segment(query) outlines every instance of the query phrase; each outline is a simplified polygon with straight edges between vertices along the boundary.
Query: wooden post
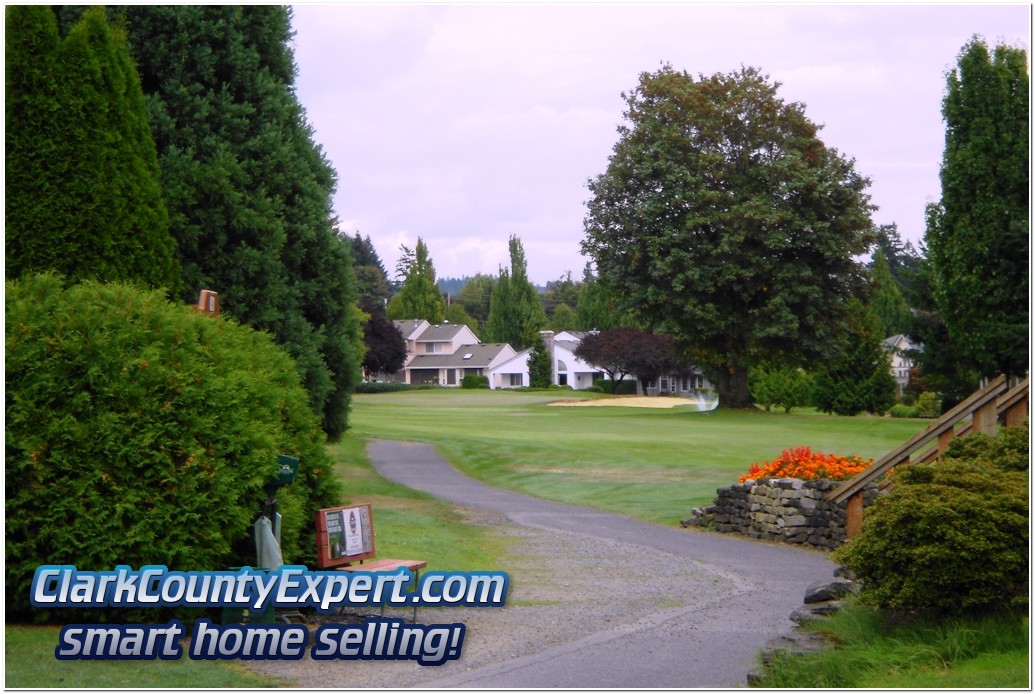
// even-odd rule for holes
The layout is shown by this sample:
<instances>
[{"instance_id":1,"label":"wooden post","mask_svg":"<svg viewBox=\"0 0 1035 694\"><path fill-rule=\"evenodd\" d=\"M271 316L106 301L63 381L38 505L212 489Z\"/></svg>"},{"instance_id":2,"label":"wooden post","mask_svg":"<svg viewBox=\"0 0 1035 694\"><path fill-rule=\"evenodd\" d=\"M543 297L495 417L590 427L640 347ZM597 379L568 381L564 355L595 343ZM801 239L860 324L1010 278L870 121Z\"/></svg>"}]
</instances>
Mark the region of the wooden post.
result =
<instances>
[{"instance_id":1,"label":"wooden post","mask_svg":"<svg viewBox=\"0 0 1035 694\"><path fill-rule=\"evenodd\" d=\"M972 422L971 433L984 433L991 436L996 435L997 425L997 409L995 401L991 401L973 412L972 417Z\"/></svg>"},{"instance_id":2,"label":"wooden post","mask_svg":"<svg viewBox=\"0 0 1035 694\"><path fill-rule=\"evenodd\" d=\"M846 505L846 539L851 539L860 533L863 519L863 492L860 490L848 498Z\"/></svg>"},{"instance_id":3,"label":"wooden post","mask_svg":"<svg viewBox=\"0 0 1035 694\"><path fill-rule=\"evenodd\" d=\"M946 451L948 447L955 435L954 429L951 427L939 435L937 449L939 456Z\"/></svg>"},{"instance_id":4,"label":"wooden post","mask_svg":"<svg viewBox=\"0 0 1035 694\"><path fill-rule=\"evenodd\" d=\"M1025 398L1016 403L1007 410L1005 414L1005 426L1022 426L1028 417L1028 397L1023 397Z\"/></svg>"}]
</instances>

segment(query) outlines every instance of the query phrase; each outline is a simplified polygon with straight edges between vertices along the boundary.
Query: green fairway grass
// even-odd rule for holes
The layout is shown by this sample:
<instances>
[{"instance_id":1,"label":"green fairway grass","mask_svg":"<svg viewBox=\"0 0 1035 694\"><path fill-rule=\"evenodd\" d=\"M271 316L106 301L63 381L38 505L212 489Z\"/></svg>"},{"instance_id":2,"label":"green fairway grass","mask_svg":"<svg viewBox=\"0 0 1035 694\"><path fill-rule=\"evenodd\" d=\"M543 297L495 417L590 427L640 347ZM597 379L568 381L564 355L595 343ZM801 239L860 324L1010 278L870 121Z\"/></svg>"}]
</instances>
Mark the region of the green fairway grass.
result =
<instances>
[{"instance_id":1,"label":"green fairway grass","mask_svg":"<svg viewBox=\"0 0 1035 694\"><path fill-rule=\"evenodd\" d=\"M808 446L819 452L879 458L925 426L925 421L864 416L855 417L717 410L701 413L690 405L667 409L620 407L549 407L551 401L600 397L571 391L526 392L440 389L354 396L351 435L358 439L383 439L427 442L463 472L490 484L544 498L616 511L654 522L669 524L689 517L692 509L713 501L716 489L733 483L754 463L776 458L785 447Z\"/></svg>"}]
</instances>

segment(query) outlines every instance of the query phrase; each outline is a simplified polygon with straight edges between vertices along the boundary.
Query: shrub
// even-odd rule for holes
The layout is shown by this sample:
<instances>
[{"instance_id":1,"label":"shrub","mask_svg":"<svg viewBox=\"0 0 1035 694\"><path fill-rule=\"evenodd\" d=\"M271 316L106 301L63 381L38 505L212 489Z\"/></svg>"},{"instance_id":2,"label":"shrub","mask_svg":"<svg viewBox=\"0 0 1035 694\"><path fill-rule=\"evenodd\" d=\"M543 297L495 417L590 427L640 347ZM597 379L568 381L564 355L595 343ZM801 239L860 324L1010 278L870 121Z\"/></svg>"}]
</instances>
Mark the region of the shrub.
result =
<instances>
[{"instance_id":1,"label":"shrub","mask_svg":"<svg viewBox=\"0 0 1035 694\"><path fill-rule=\"evenodd\" d=\"M942 616L987 610L1025 602L1028 589L1029 506L1027 460L1028 440L1026 427L1005 430L996 440L975 434L955 442L939 463L908 467L897 473L895 487L867 511L861 534L836 551L834 557L856 573L864 585L861 598L878 607L903 612L927 613Z\"/></svg>"},{"instance_id":2,"label":"shrub","mask_svg":"<svg viewBox=\"0 0 1035 694\"><path fill-rule=\"evenodd\" d=\"M842 480L850 478L867 468L873 463L872 459L865 460L856 456L840 456L829 454L815 453L808 447L798 447L783 451L777 459L762 464L754 463L748 472L739 478L740 483L763 478L793 478L805 480L820 479Z\"/></svg>"},{"instance_id":3,"label":"shrub","mask_svg":"<svg viewBox=\"0 0 1035 694\"><path fill-rule=\"evenodd\" d=\"M461 388L466 389L489 389L489 381L488 376L472 374L468 374L463 377L461 384Z\"/></svg>"},{"instance_id":4,"label":"shrub","mask_svg":"<svg viewBox=\"0 0 1035 694\"><path fill-rule=\"evenodd\" d=\"M919 416L920 412L919 408L902 404L896 404L891 409L889 413L892 418L915 418Z\"/></svg>"},{"instance_id":5,"label":"shrub","mask_svg":"<svg viewBox=\"0 0 1035 694\"><path fill-rule=\"evenodd\" d=\"M927 391L920 394L916 402L916 406L919 412L919 416L932 418L937 417L941 414L941 401L935 393Z\"/></svg>"},{"instance_id":6,"label":"shrub","mask_svg":"<svg viewBox=\"0 0 1035 694\"><path fill-rule=\"evenodd\" d=\"M267 336L222 317L212 318L168 302L160 294L126 286L88 282L65 289L57 276L47 274L6 283L6 595L8 616L30 615L29 586L37 565L70 564L84 570L110 570L117 565L163 564L174 570L209 570L256 563L252 529L266 495L264 487L276 474L278 452L301 458L297 481L277 492L284 517L282 552L287 563L309 563L315 559L314 510L340 501L340 487L332 473L324 438L291 358Z\"/></svg>"},{"instance_id":7,"label":"shrub","mask_svg":"<svg viewBox=\"0 0 1035 694\"><path fill-rule=\"evenodd\" d=\"M394 392L413 389L414 387L408 384L400 382L360 382L356 388L356 393L374 394L379 393Z\"/></svg>"}]
</instances>

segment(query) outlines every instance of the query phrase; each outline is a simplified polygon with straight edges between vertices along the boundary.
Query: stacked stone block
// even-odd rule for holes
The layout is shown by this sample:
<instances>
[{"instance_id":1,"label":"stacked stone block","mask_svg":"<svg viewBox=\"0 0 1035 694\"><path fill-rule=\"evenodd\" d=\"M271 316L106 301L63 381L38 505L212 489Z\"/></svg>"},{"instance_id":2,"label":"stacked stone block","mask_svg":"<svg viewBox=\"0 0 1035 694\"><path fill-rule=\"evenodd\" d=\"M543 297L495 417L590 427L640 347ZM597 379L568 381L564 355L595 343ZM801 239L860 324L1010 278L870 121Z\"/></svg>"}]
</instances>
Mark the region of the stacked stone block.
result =
<instances>
[{"instance_id":1,"label":"stacked stone block","mask_svg":"<svg viewBox=\"0 0 1035 694\"><path fill-rule=\"evenodd\" d=\"M693 511L693 516L682 524L747 535L753 538L832 549L845 542L845 505L827 502L824 495L840 483L830 480L804 480L788 478L755 480L718 489L716 502ZM863 508L872 504L879 491L872 484L863 491Z\"/></svg>"}]
</instances>

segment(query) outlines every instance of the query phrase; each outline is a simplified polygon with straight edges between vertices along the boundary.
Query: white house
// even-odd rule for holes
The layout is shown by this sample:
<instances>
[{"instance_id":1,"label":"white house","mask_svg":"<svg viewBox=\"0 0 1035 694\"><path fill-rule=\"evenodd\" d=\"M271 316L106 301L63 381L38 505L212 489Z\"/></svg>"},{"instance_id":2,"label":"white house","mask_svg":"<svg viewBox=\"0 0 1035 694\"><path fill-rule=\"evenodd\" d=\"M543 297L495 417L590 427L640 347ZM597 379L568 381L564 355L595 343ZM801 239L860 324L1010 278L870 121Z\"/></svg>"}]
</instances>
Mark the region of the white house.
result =
<instances>
[{"instance_id":1,"label":"white house","mask_svg":"<svg viewBox=\"0 0 1035 694\"><path fill-rule=\"evenodd\" d=\"M888 357L892 374L896 380L898 398L902 396L909 383L910 371L914 364L911 358L911 354L923 348L919 345L913 343L906 335L898 334L883 340L882 345Z\"/></svg>"},{"instance_id":2,"label":"white house","mask_svg":"<svg viewBox=\"0 0 1035 694\"><path fill-rule=\"evenodd\" d=\"M509 359L497 364L485 374L489 379L489 388L494 389L504 389L526 387L530 387L530 381L528 361L530 350L526 349L518 352Z\"/></svg>"}]
</instances>

